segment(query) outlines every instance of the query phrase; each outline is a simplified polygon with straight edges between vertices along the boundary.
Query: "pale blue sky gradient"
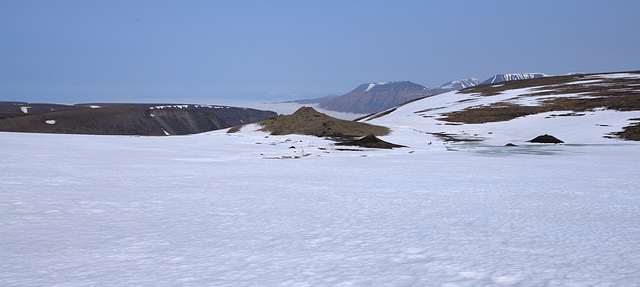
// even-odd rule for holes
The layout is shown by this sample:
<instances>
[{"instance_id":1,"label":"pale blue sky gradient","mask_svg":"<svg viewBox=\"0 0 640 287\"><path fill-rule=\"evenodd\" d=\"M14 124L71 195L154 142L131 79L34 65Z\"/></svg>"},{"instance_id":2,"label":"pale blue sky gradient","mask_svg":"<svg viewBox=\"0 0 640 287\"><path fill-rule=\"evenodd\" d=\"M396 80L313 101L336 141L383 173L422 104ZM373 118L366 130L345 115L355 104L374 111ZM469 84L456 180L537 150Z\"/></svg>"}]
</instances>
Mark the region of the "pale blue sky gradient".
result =
<instances>
[{"instance_id":1,"label":"pale blue sky gradient","mask_svg":"<svg viewBox=\"0 0 640 287\"><path fill-rule=\"evenodd\" d=\"M483 80L499 73L541 72L551 74L640 70L640 1L375 1L55 1L6 1L0 2L0 100L63 103L86 102L141 101L160 98L184 100L205 99L211 103L220 98L269 99L303 98L346 93L364 82L408 80L430 87L455 79L473 77Z\"/></svg>"}]
</instances>

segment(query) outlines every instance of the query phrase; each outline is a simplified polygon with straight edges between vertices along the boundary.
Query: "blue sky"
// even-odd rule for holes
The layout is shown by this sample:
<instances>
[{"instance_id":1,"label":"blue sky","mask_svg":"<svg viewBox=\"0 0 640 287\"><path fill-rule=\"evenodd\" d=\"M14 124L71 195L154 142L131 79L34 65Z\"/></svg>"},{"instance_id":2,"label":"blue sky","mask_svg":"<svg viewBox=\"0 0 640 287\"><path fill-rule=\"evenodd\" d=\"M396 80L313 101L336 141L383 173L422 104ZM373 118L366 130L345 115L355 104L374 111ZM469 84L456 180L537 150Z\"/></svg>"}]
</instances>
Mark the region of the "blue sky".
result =
<instances>
[{"instance_id":1,"label":"blue sky","mask_svg":"<svg viewBox=\"0 0 640 287\"><path fill-rule=\"evenodd\" d=\"M219 99L239 98L256 100L318 97L330 94L344 94L364 82L408 80L430 87L455 79L474 77L483 80L499 73L542 72L548 74L640 70L640 1L401 1L73 1L0 1L0 100L56 103L135 101L171 99L175 102L200 102L214 103Z\"/></svg>"}]
</instances>

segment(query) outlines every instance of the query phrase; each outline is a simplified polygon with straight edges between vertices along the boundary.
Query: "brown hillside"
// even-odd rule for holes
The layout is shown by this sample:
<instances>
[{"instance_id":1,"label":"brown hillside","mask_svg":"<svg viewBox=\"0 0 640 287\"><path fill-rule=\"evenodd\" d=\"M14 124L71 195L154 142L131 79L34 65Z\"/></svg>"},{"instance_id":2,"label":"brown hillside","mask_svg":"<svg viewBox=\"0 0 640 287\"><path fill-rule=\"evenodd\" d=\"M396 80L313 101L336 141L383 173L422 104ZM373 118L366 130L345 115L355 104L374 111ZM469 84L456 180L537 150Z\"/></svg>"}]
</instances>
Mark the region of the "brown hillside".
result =
<instances>
[{"instance_id":1,"label":"brown hillside","mask_svg":"<svg viewBox=\"0 0 640 287\"><path fill-rule=\"evenodd\" d=\"M532 93L519 95L521 98L541 96L549 96L549 98L542 101L542 105L524 106L506 102L500 102L485 106L477 106L444 114L441 120L460 123L475 124L490 122L507 121L515 118L533 114L554 111L569 111L582 112L598 108L604 108L613 110L624 111L640 110L640 78L628 78L624 79L612 78L601 78L597 76L607 74L583 74L575 75L548 77L480 85L461 90L459 93L474 94L478 97L492 96L505 91L526 88L534 88ZM554 95L580 94L576 97L554 97ZM599 83L590 83L586 84L579 81L598 79ZM639 71L626 73L635 74L640 74Z\"/></svg>"},{"instance_id":2,"label":"brown hillside","mask_svg":"<svg viewBox=\"0 0 640 287\"><path fill-rule=\"evenodd\" d=\"M150 110L146 111L131 107L111 107L98 109L78 109L39 113L17 114L4 114L0 119L0 131L47 133L117 135L162 135L168 134L179 135L198 133L228 127L226 123L212 114L201 111L159 110Z\"/></svg>"},{"instance_id":3,"label":"brown hillside","mask_svg":"<svg viewBox=\"0 0 640 287\"><path fill-rule=\"evenodd\" d=\"M166 104L134 103L100 103L67 105L44 103L10 102L0 101L0 131L47 133L123 135L182 135L198 133L259 121L277 116L276 112L244 108L212 105Z\"/></svg>"},{"instance_id":4,"label":"brown hillside","mask_svg":"<svg viewBox=\"0 0 640 287\"><path fill-rule=\"evenodd\" d=\"M360 137L372 134L379 136L387 135L391 130L385 127L350 121L337 119L321 113L310 107L302 107L291 115L281 115L275 118L265 120L257 123L262 126L262 131L267 131L274 135L298 134L322 137ZM234 128L228 132L235 132L240 128Z\"/></svg>"}]
</instances>

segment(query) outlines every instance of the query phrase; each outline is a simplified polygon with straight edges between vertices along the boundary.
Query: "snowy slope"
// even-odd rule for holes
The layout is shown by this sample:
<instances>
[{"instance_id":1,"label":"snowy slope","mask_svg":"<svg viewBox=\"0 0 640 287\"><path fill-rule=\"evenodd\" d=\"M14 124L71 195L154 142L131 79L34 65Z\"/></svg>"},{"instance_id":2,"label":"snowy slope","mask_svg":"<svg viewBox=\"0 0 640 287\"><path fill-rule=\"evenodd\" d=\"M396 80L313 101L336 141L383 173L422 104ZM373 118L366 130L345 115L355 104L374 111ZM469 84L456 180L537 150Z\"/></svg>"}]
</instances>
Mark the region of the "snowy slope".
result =
<instances>
[{"instance_id":1,"label":"snowy slope","mask_svg":"<svg viewBox=\"0 0 640 287\"><path fill-rule=\"evenodd\" d=\"M454 91L415 101L361 120L368 123L390 127L395 132L384 139L395 143L417 147L429 142L444 142L441 138L427 133L446 133L462 138L482 140L485 145L504 145L508 143L523 144L539 135L546 134L553 135L569 144L616 144L623 143L620 139L607 137L612 133L622 131L623 127L627 126L634 122L632 119L640 118L640 111L619 111L600 108L578 113L571 111L554 111L520 117L507 121L472 124L453 123L442 120L445 114L466 109L490 106L497 103L504 103L527 106L541 105L543 101L553 98L590 98L580 93L550 94L543 88L536 86L527 88L507 90L496 94L484 95ZM604 80L616 77L634 79L640 78L639 74L621 74L593 75L572 84L584 86L591 85L597 86ZM637 90L637 85L629 88Z\"/></svg>"},{"instance_id":2,"label":"snowy slope","mask_svg":"<svg viewBox=\"0 0 640 287\"><path fill-rule=\"evenodd\" d=\"M249 128L239 135L216 132L180 137L141 137L0 133L0 156L4 168L0 176L0 259L0 286L129 286L134 285L157 286L177 285L206 286L464 286L513 285L524 286L634 286L640 284L640 182L636 174L640 155L639 145L545 146L536 148L541 155L515 152L501 155L469 152L450 152L434 145L417 149L338 151L326 140L305 136L266 136ZM273 159L304 154L300 159Z\"/></svg>"}]
</instances>

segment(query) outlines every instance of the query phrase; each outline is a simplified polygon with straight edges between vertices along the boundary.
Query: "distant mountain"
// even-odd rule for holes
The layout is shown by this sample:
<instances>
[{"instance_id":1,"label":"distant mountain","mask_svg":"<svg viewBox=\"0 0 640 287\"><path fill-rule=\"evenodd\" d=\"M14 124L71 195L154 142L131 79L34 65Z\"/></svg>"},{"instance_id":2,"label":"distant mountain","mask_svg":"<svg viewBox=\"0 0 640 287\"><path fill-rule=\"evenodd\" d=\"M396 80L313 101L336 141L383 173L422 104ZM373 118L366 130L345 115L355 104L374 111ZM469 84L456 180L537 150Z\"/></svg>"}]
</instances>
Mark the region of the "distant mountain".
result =
<instances>
[{"instance_id":1,"label":"distant mountain","mask_svg":"<svg viewBox=\"0 0 640 287\"><path fill-rule=\"evenodd\" d=\"M449 90L438 88L427 88L421 85L408 81L398 81L396 82L388 82L366 83L359 86L350 92L342 96L335 96L333 95L316 99L312 99L298 100L293 102L304 104L318 103L320 108L328 110L343 112L366 114L378 112L408 101L437 94L448 91Z\"/></svg>"},{"instance_id":2,"label":"distant mountain","mask_svg":"<svg viewBox=\"0 0 640 287\"><path fill-rule=\"evenodd\" d=\"M16 102L0 102L0 131L48 133L83 134L128 135L179 135L199 133L259 121L277 116L276 112L224 106L206 105L105 103L68 105Z\"/></svg>"},{"instance_id":3,"label":"distant mountain","mask_svg":"<svg viewBox=\"0 0 640 287\"><path fill-rule=\"evenodd\" d=\"M324 97L311 99L305 99L290 101L293 102L301 104L314 104L332 100L338 97L340 97L336 95L329 95Z\"/></svg>"},{"instance_id":4,"label":"distant mountain","mask_svg":"<svg viewBox=\"0 0 640 287\"><path fill-rule=\"evenodd\" d=\"M474 78L468 78L470 79L465 79L455 80L441 85L436 88L439 88L445 90L458 90L478 85L481 83L478 79Z\"/></svg>"},{"instance_id":5,"label":"distant mountain","mask_svg":"<svg viewBox=\"0 0 640 287\"><path fill-rule=\"evenodd\" d=\"M431 96L455 90L459 90L483 84L543 77L548 76L541 73L527 73L525 74L499 74L483 82L473 78L456 80L446 83L434 88L430 88L408 81L384 82L374 82L362 84L350 92L342 96L332 95L320 98L312 99L306 99L291 101L300 104L318 104L320 108L327 110L360 114L368 114L380 112L401 104L420 98Z\"/></svg>"},{"instance_id":6,"label":"distant mountain","mask_svg":"<svg viewBox=\"0 0 640 287\"><path fill-rule=\"evenodd\" d=\"M548 76L548 75L541 73L521 73L519 74L498 74L482 82L481 84L486 84L502 82L506 81L510 81L528 79L544 77Z\"/></svg>"}]
</instances>

